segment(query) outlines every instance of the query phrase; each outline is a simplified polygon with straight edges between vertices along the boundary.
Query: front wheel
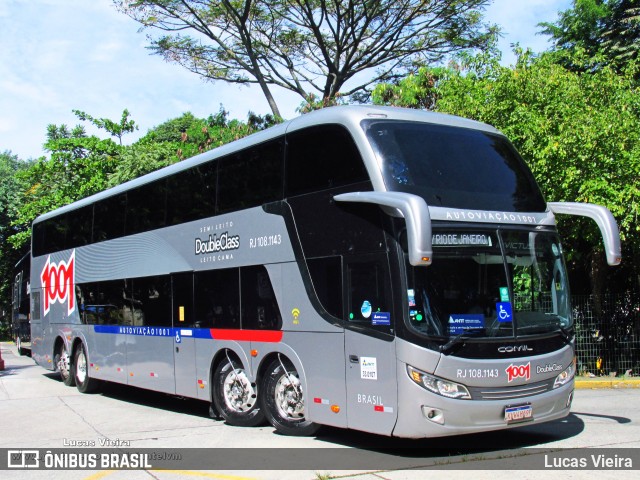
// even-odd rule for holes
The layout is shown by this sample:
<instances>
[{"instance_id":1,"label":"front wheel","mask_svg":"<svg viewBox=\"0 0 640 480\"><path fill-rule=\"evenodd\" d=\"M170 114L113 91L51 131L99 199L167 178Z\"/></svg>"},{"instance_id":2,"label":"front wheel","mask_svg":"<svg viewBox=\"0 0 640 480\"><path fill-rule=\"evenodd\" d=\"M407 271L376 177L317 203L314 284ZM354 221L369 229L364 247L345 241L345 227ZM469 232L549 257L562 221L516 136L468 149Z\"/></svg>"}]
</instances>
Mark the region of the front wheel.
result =
<instances>
[{"instance_id":1,"label":"front wheel","mask_svg":"<svg viewBox=\"0 0 640 480\"><path fill-rule=\"evenodd\" d=\"M305 414L305 401L299 376L295 368L287 359L279 357L269 365L265 375L262 391L262 396L265 414L272 425L280 433L293 436L309 436L315 434L320 426L306 419Z\"/></svg>"},{"instance_id":2,"label":"front wheel","mask_svg":"<svg viewBox=\"0 0 640 480\"><path fill-rule=\"evenodd\" d=\"M251 382L241 364L234 359L228 358L217 365L213 377L213 386L212 399L216 410L227 424L235 426L252 427L264 423L265 418L259 404L257 384Z\"/></svg>"},{"instance_id":3,"label":"front wheel","mask_svg":"<svg viewBox=\"0 0 640 480\"><path fill-rule=\"evenodd\" d=\"M89 371L87 357L84 344L80 344L76 350L75 355L74 369L75 373L75 382L78 390L82 393L91 393L97 390L100 384L99 380L89 377Z\"/></svg>"}]
</instances>

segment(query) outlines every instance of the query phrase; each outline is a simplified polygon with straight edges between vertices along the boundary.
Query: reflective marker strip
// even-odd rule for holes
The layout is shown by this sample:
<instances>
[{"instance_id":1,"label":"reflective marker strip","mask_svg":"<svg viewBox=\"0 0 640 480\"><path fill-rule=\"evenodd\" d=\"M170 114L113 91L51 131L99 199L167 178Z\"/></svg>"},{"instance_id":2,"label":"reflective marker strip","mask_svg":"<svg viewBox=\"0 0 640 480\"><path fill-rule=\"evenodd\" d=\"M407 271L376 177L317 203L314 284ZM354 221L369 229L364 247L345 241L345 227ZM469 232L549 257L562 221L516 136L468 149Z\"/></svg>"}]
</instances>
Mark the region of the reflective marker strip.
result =
<instances>
[{"instance_id":1,"label":"reflective marker strip","mask_svg":"<svg viewBox=\"0 0 640 480\"><path fill-rule=\"evenodd\" d=\"M386 407L382 405L374 405L374 411L378 412L391 413L393 412L393 408L391 407Z\"/></svg>"},{"instance_id":2,"label":"reflective marker strip","mask_svg":"<svg viewBox=\"0 0 640 480\"><path fill-rule=\"evenodd\" d=\"M313 399L314 403L326 405L330 405L328 404L330 403L328 399L324 399L316 397L316 398Z\"/></svg>"}]
</instances>

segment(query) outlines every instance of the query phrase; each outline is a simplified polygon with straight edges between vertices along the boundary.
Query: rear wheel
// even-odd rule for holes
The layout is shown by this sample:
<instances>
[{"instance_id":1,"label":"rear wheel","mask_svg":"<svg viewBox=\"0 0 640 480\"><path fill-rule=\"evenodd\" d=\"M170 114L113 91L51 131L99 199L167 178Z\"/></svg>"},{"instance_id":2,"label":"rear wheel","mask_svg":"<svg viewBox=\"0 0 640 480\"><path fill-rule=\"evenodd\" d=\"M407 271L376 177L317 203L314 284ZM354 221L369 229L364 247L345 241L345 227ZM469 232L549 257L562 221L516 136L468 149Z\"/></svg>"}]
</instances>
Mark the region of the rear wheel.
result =
<instances>
[{"instance_id":1,"label":"rear wheel","mask_svg":"<svg viewBox=\"0 0 640 480\"><path fill-rule=\"evenodd\" d=\"M320 426L306 419L305 400L299 375L294 366L285 357L279 357L269 365L264 378L263 391L263 403L266 417L278 432L288 435L297 436L309 436L315 434Z\"/></svg>"},{"instance_id":2,"label":"rear wheel","mask_svg":"<svg viewBox=\"0 0 640 480\"><path fill-rule=\"evenodd\" d=\"M60 344L54 357L54 361L57 371L60 373L63 383L68 386L72 386L75 385L75 373L71 359L64 345L65 344Z\"/></svg>"},{"instance_id":3,"label":"rear wheel","mask_svg":"<svg viewBox=\"0 0 640 480\"><path fill-rule=\"evenodd\" d=\"M100 381L89 376L89 371L87 357L84 344L80 344L76 350L75 355L74 369L75 373L75 382L78 390L82 393L91 393L96 391L100 385Z\"/></svg>"},{"instance_id":4,"label":"rear wheel","mask_svg":"<svg viewBox=\"0 0 640 480\"><path fill-rule=\"evenodd\" d=\"M240 362L230 358L226 358L216 367L213 377L213 387L212 398L215 408L222 418L230 425L250 427L264 423L265 418L259 404L257 384L250 381Z\"/></svg>"}]
</instances>

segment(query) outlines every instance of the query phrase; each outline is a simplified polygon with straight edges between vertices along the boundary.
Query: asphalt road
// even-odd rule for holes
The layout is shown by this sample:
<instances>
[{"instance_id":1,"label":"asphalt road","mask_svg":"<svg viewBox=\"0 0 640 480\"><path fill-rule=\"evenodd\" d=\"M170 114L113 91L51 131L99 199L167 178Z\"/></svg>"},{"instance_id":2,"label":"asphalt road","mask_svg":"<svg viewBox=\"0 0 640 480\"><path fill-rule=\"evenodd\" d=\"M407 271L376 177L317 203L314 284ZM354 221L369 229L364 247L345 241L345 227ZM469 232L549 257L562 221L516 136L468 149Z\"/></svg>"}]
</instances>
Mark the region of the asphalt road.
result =
<instances>
[{"instance_id":1,"label":"asphalt road","mask_svg":"<svg viewBox=\"0 0 640 480\"><path fill-rule=\"evenodd\" d=\"M28 357L19 357L13 344L1 343L1 351L6 370L0 372L0 455L9 455L8 450L88 453L106 446L117 452L181 452L182 460L136 470L0 470L0 478L88 480L217 478L222 479L296 479L355 478L362 480L407 480L446 475L451 479L471 477L496 479L509 478L587 478L597 474L598 479L637 478L640 467L640 389L577 389L571 415L561 421L497 432L416 441L385 438L353 431L325 428L315 437L288 437L277 434L272 427L238 428L209 418L207 403L110 384L97 394L85 395L61 383L57 375L38 366ZM600 468L606 460L614 468Z\"/></svg>"}]
</instances>

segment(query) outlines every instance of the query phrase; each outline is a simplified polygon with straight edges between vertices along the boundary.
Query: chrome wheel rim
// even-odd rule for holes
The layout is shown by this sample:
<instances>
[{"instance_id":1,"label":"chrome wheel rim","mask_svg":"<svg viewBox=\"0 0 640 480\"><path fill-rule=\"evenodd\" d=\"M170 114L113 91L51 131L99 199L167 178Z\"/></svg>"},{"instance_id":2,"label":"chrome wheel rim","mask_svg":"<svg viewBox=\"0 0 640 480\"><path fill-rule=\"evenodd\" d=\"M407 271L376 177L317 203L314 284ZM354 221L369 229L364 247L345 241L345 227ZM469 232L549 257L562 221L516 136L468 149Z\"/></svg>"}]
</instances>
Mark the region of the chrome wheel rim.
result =
<instances>
[{"instance_id":1,"label":"chrome wheel rim","mask_svg":"<svg viewBox=\"0 0 640 480\"><path fill-rule=\"evenodd\" d=\"M77 359L76 372L76 377L78 381L82 384L86 380L87 374L87 364L86 357L83 350L81 350L78 355Z\"/></svg>"},{"instance_id":2,"label":"chrome wheel rim","mask_svg":"<svg viewBox=\"0 0 640 480\"><path fill-rule=\"evenodd\" d=\"M287 374L283 374L279 379L276 385L275 392L275 403L279 413L282 417L291 420L297 420L304 419L304 402L300 380L296 372L290 372Z\"/></svg>"},{"instance_id":3,"label":"chrome wheel rim","mask_svg":"<svg viewBox=\"0 0 640 480\"><path fill-rule=\"evenodd\" d=\"M68 378L70 374L69 369L69 356L66 349L62 349L59 355L57 366L60 373L63 379Z\"/></svg>"},{"instance_id":4,"label":"chrome wheel rim","mask_svg":"<svg viewBox=\"0 0 640 480\"><path fill-rule=\"evenodd\" d=\"M229 410L238 413L245 413L253 408L256 404L258 396L256 386L250 382L244 370L240 369L235 369L226 375L223 385L223 396L225 404Z\"/></svg>"}]
</instances>

